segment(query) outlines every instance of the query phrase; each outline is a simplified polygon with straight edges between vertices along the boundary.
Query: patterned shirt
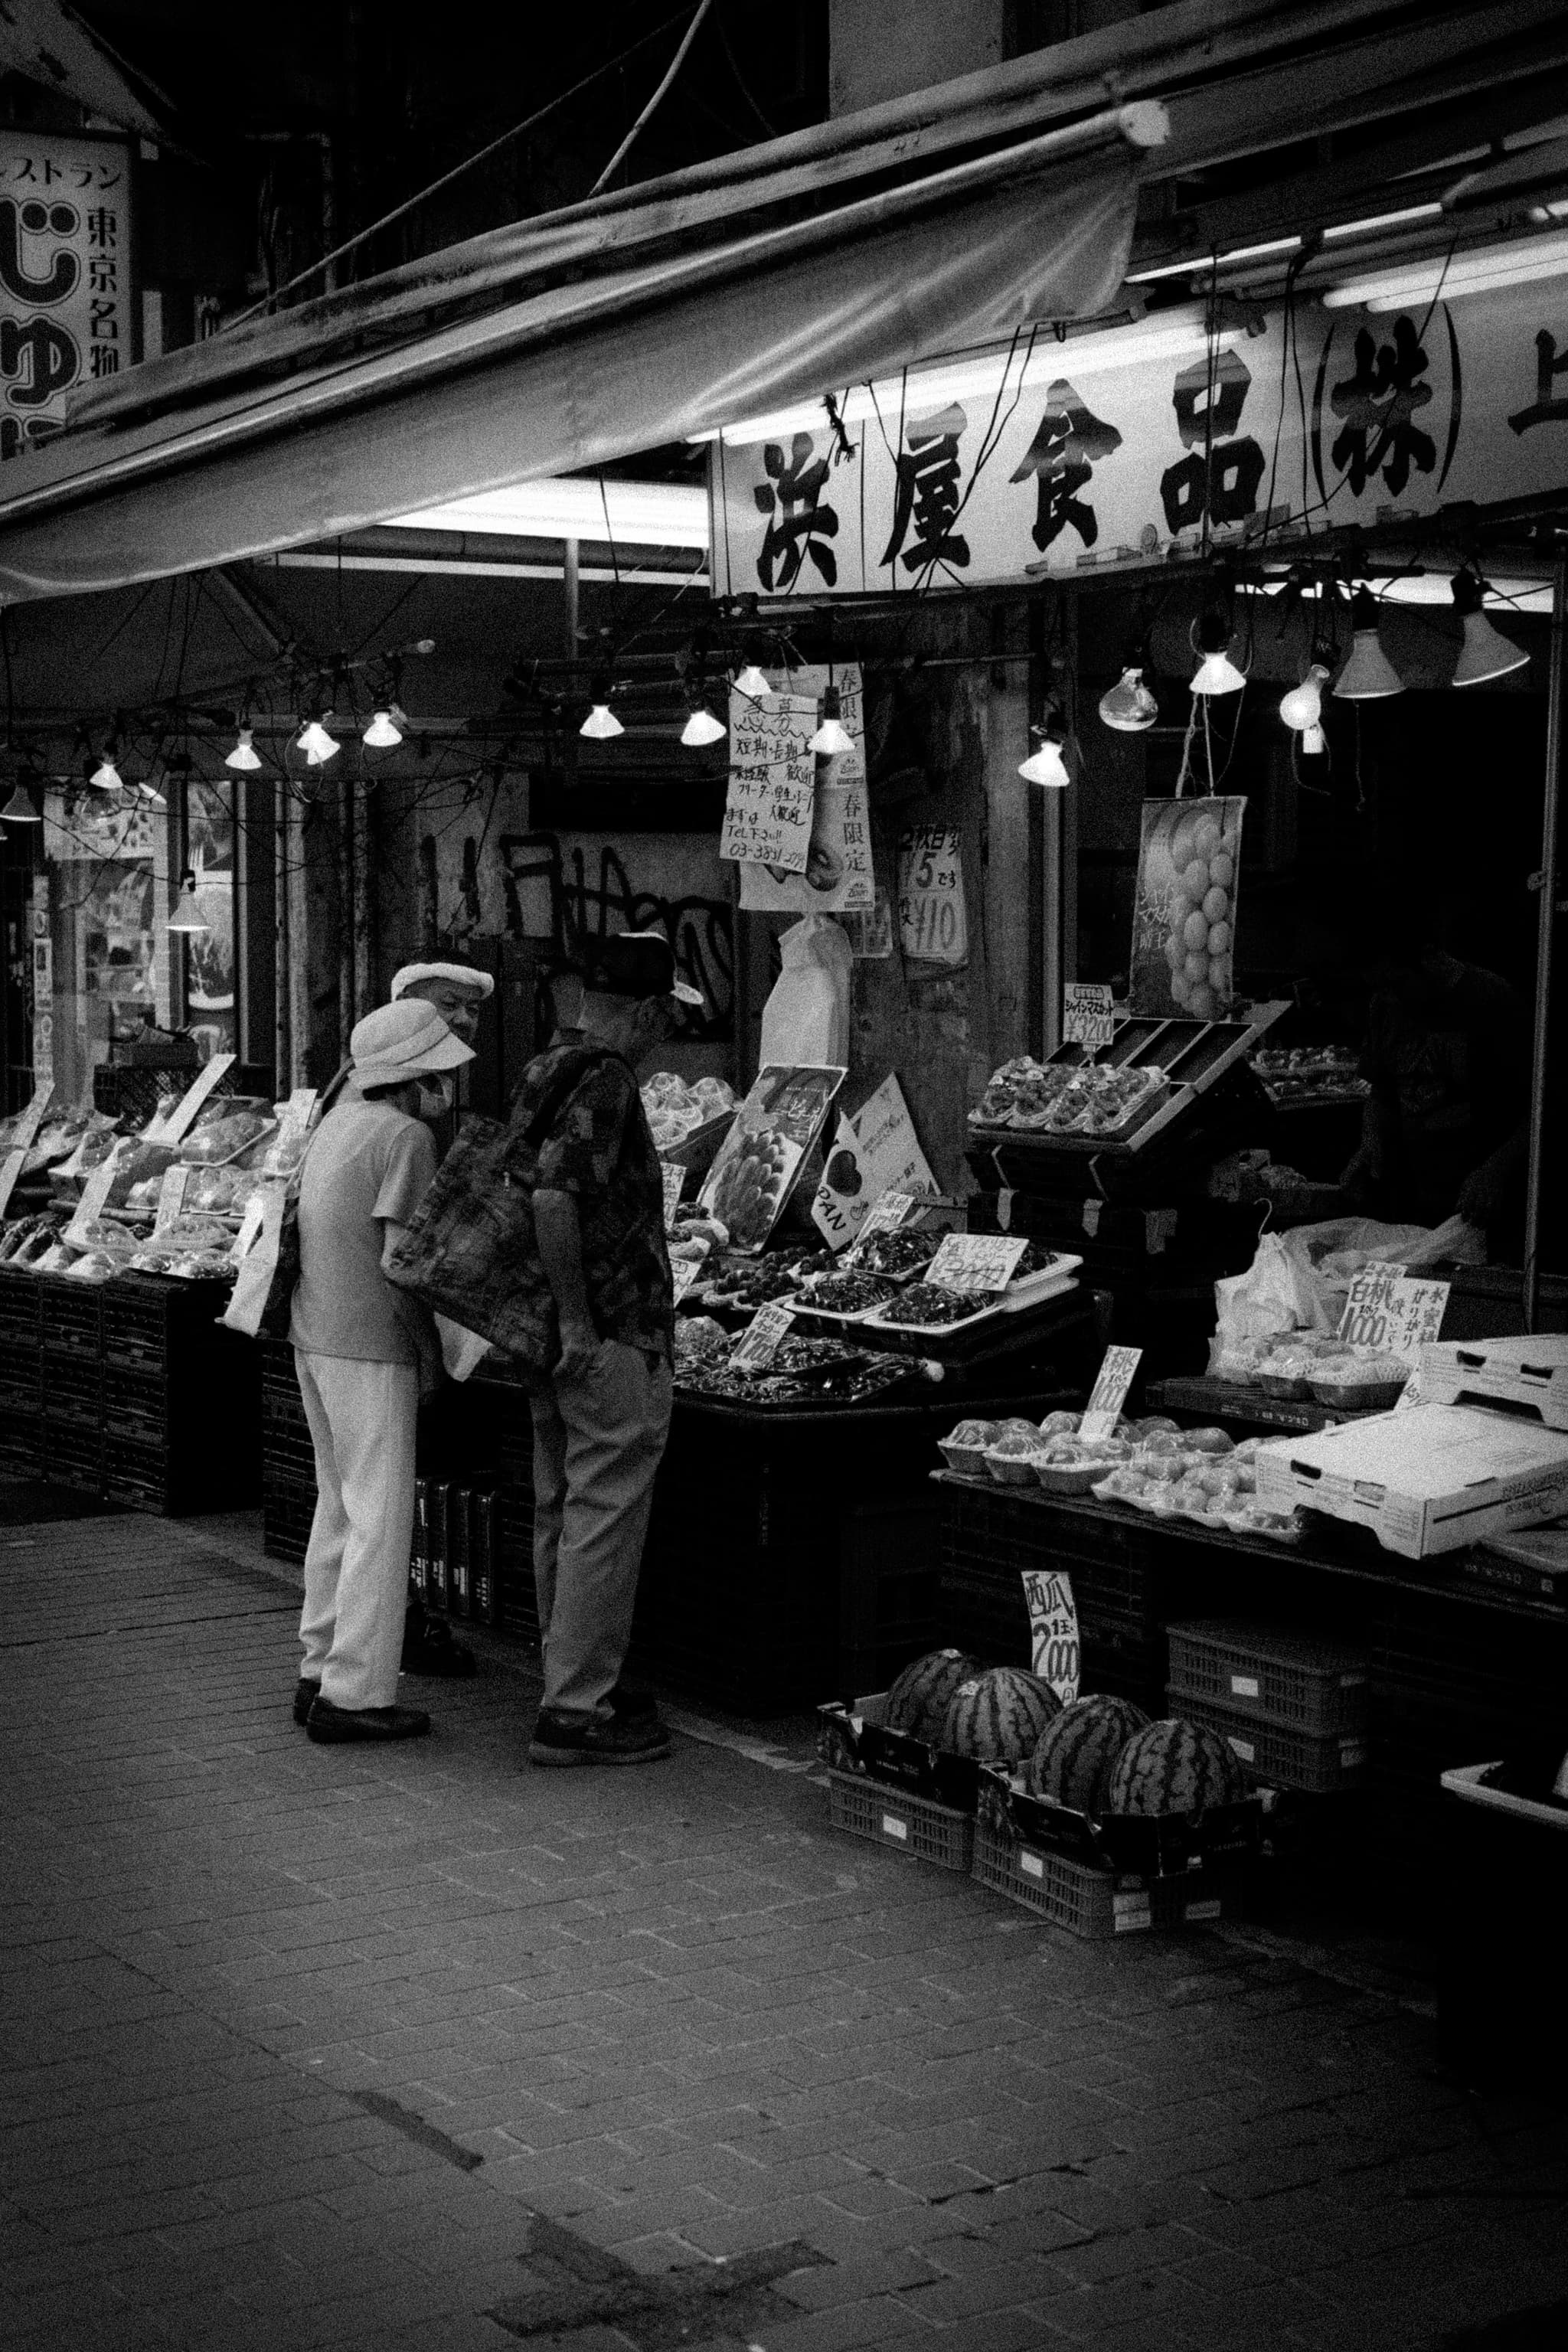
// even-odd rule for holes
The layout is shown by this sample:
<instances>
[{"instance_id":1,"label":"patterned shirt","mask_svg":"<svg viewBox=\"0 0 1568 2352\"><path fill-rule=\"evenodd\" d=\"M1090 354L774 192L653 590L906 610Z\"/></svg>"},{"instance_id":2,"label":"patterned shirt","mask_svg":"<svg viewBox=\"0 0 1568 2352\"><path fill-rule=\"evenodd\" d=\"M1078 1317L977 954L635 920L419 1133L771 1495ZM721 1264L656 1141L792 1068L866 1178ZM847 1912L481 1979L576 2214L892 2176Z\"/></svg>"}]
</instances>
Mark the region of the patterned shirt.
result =
<instances>
[{"instance_id":1,"label":"patterned shirt","mask_svg":"<svg viewBox=\"0 0 1568 2352\"><path fill-rule=\"evenodd\" d=\"M633 1071L619 1056L605 1055L590 1066L557 1110L539 1147L531 1189L570 1193L577 1202L586 1291L598 1336L672 1359L674 1319L673 1286L664 1227L662 1172ZM580 1032L563 1032L557 1043L530 1064L511 1111L513 1132L523 1129L572 1061L595 1050Z\"/></svg>"}]
</instances>

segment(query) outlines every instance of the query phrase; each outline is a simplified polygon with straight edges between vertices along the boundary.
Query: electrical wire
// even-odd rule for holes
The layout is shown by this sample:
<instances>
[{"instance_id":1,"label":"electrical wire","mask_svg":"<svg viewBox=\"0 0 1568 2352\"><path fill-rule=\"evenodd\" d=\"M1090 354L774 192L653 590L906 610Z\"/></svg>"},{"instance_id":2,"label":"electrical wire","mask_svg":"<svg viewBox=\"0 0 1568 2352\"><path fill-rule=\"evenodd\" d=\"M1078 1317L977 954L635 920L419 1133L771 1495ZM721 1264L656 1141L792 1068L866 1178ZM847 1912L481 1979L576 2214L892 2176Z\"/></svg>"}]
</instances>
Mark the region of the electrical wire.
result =
<instances>
[{"instance_id":1,"label":"electrical wire","mask_svg":"<svg viewBox=\"0 0 1568 2352\"><path fill-rule=\"evenodd\" d=\"M588 193L590 200L602 193L674 83L696 37L712 5L712 0L700 0L666 74Z\"/></svg>"}]
</instances>

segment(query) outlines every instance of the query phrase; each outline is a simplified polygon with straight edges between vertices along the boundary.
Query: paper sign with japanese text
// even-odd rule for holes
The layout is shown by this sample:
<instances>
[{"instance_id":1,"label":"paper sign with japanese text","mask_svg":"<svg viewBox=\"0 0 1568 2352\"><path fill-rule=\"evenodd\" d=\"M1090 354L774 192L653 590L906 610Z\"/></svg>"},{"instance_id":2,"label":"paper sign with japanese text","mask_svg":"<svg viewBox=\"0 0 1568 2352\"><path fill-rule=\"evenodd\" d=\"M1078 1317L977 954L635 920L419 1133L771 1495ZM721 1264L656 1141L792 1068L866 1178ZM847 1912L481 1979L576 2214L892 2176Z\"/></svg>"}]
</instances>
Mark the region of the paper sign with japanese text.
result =
<instances>
[{"instance_id":1,"label":"paper sign with japanese text","mask_svg":"<svg viewBox=\"0 0 1568 2352\"><path fill-rule=\"evenodd\" d=\"M873 1204L890 1188L904 1192L936 1193L937 1182L921 1148L898 1076L889 1075L852 1118L840 1118L835 1143L813 1202L813 1219L833 1249L840 1249L858 1236Z\"/></svg>"},{"instance_id":2,"label":"paper sign with japanese text","mask_svg":"<svg viewBox=\"0 0 1568 2352\"><path fill-rule=\"evenodd\" d=\"M37 1084L30 1102L11 1125L10 1147L0 1165L0 1218L5 1213L13 1190L36 1139L54 1092L53 1078L45 1078Z\"/></svg>"},{"instance_id":3,"label":"paper sign with japanese text","mask_svg":"<svg viewBox=\"0 0 1568 2352\"><path fill-rule=\"evenodd\" d=\"M1111 1436L1142 1359L1142 1349L1113 1346L1107 1350L1080 1424L1079 1434L1084 1438L1099 1440Z\"/></svg>"},{"instance_id":4,"label":"paper sign with japanese text","mask_svg":"<svg viewBox=\"0 0 1568 2352\"><path fill-rule=\"evenodd\" d=\"M687 1171L680 1164L665 1161L660 1164L663 1188L663 1215L664 1228L667 1234L674 1228L676 1213L682 1193Z\"/></svg>"},{"instance_id":5,"label":"paper sign with japanese text","mask_svg":"<svg viewBox=\"0 0 1568 2352\"><path fill-rule=\"evenodd\" d=\"M776 1303L768 1303L759 1308L734 1344L729 1360L731 1369L752 1373L763 1371L773 1360L780 1344L795 1319L793 1309Z\"/></svg>"},{"instance_id":6,"label":"paper sign with japanese text","mask_svg":"<svg viewBox=\"0 0 1568 2352\"><path fill-rule=\"evenodd\" d=\"M696 1261L677 1260L672 1263L673 1294L675 1303L679 1305L700 1276L703 1269Z\"/></svg>"},{"instance_id":7,"label":"paper sign with japanese text","mask_svg":"<svg viewBox=\"0 0 1568 2352\"><path fill-rule=\"evenodd\" d=\"M132 272L132 163L124 140L7 125L0 134L0 462L38 446L61 426L69 394L128 371L135 361Z\"/></svg>"},{"instance_id":8,"label":"paper sign with japanese text","mask_svg":"<svg viewBox=\"0 0 1568 2352\"><path fill-rule=\"evenodd\" d=\"M1451 1286L1445 1281L1406 1276L1396 1263L1372 1261L1353 1277L1337 1335L1350 1346L1363 1346L1418 1366L1422 1346L1438 1340Z\"/></svg>"},{"instance_id":9,"label":"paper sign with japanese text","mask_svg":"<svg viewBox=\"0 0 1568 2352\"><path fill-rule=\"evenodd\" d=\"M815 759L815 800L806 862L803 869L792 872L750 859L740 866L740 902L743 910L768 913L828 913L856 916L873 908L875 898L864 746L862 677L858 663L829 669L824 664L765 672L774 694L795 698L816 697L818 707L830 682L839 694L840 721L852 740L849 751ZM730 705L731 742L747 729L752 702L732 688ZM815 732L815 715L805 733Z\"/></svg>"},{"instance_id":10,"label":"paper sign with japanese text","mask_svg":"<svg viewBox=\"0 0 1568 2352\"><path fill-rule=\"evenodd\" d=\"M815 698L772 694L752 701L731 696L731 770L720 852L721 859L753 863L799 874L807 872L814 821L816 758L808 746L817 722Z\"/></svg>"},{"instance_id":11,"label":"paper sign with japanese text","mask_svg":"<svg viewBox=\"0 0 1568 2352\"><path fill-rule=\"evenodd\" d=\"M1076 1602L1069 1577L1062 1571L1025 1570L1021 1573L1031 1625L1033 1674L1050 1686L1063 1705L1070 1704L1079 1695L1080 1666L1080 1640Z\"/></svg>"},{"instance_id":12,"label":"paper sign with japanese text","mask_svg":"<svg viewBox=\"0 0 1568 2352\"><path fill-rule=\"evenodd\" d=\"M968 955L960 831L954 826L928 825L906 828L900 836L898 858L898 905L900 944L907 960L950 965L963 964Z\"/></svg>"},{"instance_id":13,"label":"paper sign with japanese text","mask_svg":"<svg viewBox=\"0 0 1568 2352\"><path fill-rule=\"evenodd\" d=\"M191 1171L184 1163L177 1162L164 1170L161 1181L155 1221L155 1232L163 1233L184 1213L185 1190Z\"/></svg>"},{"instance_id":14,"label":"paper sign with japanese text","mask_svg":"<svg viewBox=\"0 0 1568 2352\"><path fill-rule=\"evenodd\" d=\"M920 1204L915 1196L897 1190L889 1190L881 1194L868 1211L860 1229L858 1240L867 1240L879 1233L900 1230Z\"/></svg>"},{"instance_id":15,"label":"paper sign with japanese text","mask_svg":"<svg viewBox=\"0 0 1568 2352\"><path fill-rule=\"evenodd\" d=\"M931 1284L963 1293L999 1293L1005 1289L1028 1245L1026 1237L989 1234L948 1234L941 1243L924 1278Z\"/></svg>"},{"instance_id":16,"label":"paper sign with japanese text","mask_svg":"<svg viewBox=\"0 0 1568 2352\"><path fill-rule=\"evenodd\" d=\"M1110 1045L1115 1034L1111 988L1106 983L1064 982L1062 1034L1065 1042L1079 1044L1094 1053Z\"/></svg>"}]
</instances>

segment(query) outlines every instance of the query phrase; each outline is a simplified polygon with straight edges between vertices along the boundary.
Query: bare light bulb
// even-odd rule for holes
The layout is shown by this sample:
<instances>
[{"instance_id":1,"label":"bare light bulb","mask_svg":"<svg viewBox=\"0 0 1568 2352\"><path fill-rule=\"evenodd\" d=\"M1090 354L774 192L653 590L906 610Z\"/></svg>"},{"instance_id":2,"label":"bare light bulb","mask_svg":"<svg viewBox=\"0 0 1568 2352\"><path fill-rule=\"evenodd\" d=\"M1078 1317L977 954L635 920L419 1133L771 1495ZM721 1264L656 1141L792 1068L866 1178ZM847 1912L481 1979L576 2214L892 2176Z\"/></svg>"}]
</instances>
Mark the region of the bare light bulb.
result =
<instances>
[{"instance_id":1,"label":"bare light bulb","mask_svg":"<svg viewBox=\"0 0 1568 2352\"><path fill-rule=\"evenodd\" d=\"M330 735L320 719L312 718L304 726L298 740L298 748L305 752L310 765L322 766L339 752L341 747L338 741Z\"/></svg>"},{"instance_id":2,"label":"bare light bulb","mask_svg":"<svg viewBox=\"0 0 1568 2352\"><path fill-rule=\"evenodd\" d=\"M1018 773L1027 782L1051 789L1066 789L1070 783L1070 776L1064 759L1059 742L1043 730L1036 730L1040 739L1036 749L1019 766Z\"/></svg>"},{"instance_id":3,"label":"bare light bulb","mask_svg":"<svg viewBox=\"0 0 1568 2352\"><path fill-rule=\"evenodd\" d=\"M363 732L363 740L366 746L378 749L391 749L400 744L404 740L401 730L395 722L390 709L383 708L374 710L371 723Z\"/></svg>"},{"instance_id":4,"label":"bare light bulb","mask_svg":"<svg viewBox=\"0 0 1568 2352\"><path fill-rule=\"evenodd\" d=\"M1460 688L1479 684L1527 667L1530 656L1500 632L1483 614L1485 583L1468 566L1455 575L1451 589L1455 611L1463 618L1463 643L1452 684Z\"/></svg>"},{"instance_id":5,"label":"bare light bulb","mask_svg":"<svg viewBox=\"0 0 1568 2352\"><path fill-rule=\"evenodd\" d=\"M680 739L682 744L688 747L699 747L710 745L722 740L728 730L705 705L699 705L690 711Z\"/></svg>"},{"instance_id":6,"label":"bare light bulb","mask_svg":"<svg viewBox=\"0 0 1568 2352\"><path fill-rule=\"evenodd\" d=\"M579 731L580 735L590 740L608 740L622 735L626 730L604 700L594 703Z\"/></svg>"},{"instance_id":7,"label":"bare light bulb","mask_svg":"<svg viewBox=\"0 0 1568 2352\"><path fill-rule=\"evenodd\" d=\"M1370 591L1363 586L1356 590L1352 601L1352 644L1351 653L1333 688L1338 699L1352 701L1387 698L1405 691L1404 683L1382 647L1377 624L1377 604Z\"/></svg>"},{"instance_id":8,"label":"bare light bulb","mask_svg":"<svg viewBox=\"0 0 1568 2352\"><path fill-rule=\"evenodd\" d=\"M1330 668L1313 661L1305 679L1284 695L1279 705L1279 715L1284 723L1294 732L1321 734L1321 720L1323 686L1331 675Z\"/></svg>"},{"instance_id":9,"label":"bare light bulb","mask_svg":"<svg viewBox=\"0 0 1568 2352\"><path fill-rule=\"evenodd\" d=\"M194 936L208 933L210 928L196 902L195 871L188 871L184 875L176 903L164 928L172 933Z\"/></svg>"},{"instance_id":10,"label":"bare light bulb","mask_svg":"<svg viewBox=\"0 0 1568 2352\"><path fill-rule=\"evenodd\" d=\"M107 749L89 779L91 787L102 791L118 792L123 790L123 782L115 764L111 751Z\"/></svg>"},{"instance_id":11,"label":"bare light bulb","mask_svg":"<svg viewBox=\"0 0 1568 2352\"><path fill-rule=\"evenodd\" d=\"M768 679L755 663L749 663L735 681L737 692L754 700L768 695L772 690Z\"/></svg>"},{"instance_id":12,"label":"bare light bulb","mask_svg":"<svg viewBox=\"0 0 1568 2352\"><path fill-rule=\"evenodd\" d=\"M41 820L23 782L18 779L9 799L0 813L0 824L38 824Z\"/></svg>"},{"instance_id":13,"label":"bare light bulb","mask_svg":"<svg viewBox=\"0 0 1568 2352\"><path fill-rule=\"evenodd\" d=\"M808 749L820 758L839 756L853 750L853 739L841 723L839 688L830 683L825 690L823 705L824 716L821 723L809 740Z\"/></svg>"},{"instance_id":14,"label":"bare light bulb","mask_svg":"<svg viewBox=\"0 0 1568 2352\"><path fill-rule=\"evenodd\" d=\"M245 772L253 772L260 770L264 762L253 748L253 730L250 727L239 726L236 746L226 757L225 765L230 769Z\"/></svg>"},{"instance_id":15,"label":"bare light bulb","mask_svg":"<svg viewBox=\"0 0 1568 2352\"><path fill-rule=\"evenodd\" d=\"M1152 726L1158 718L1158 706L1154 695L1142 682L1142 668L1131 667L1123 669L1120 681L1102 697L1099 705L1099 714L1104 724L1117 731L1141 732Z\"/></svg>"}]
</instances>

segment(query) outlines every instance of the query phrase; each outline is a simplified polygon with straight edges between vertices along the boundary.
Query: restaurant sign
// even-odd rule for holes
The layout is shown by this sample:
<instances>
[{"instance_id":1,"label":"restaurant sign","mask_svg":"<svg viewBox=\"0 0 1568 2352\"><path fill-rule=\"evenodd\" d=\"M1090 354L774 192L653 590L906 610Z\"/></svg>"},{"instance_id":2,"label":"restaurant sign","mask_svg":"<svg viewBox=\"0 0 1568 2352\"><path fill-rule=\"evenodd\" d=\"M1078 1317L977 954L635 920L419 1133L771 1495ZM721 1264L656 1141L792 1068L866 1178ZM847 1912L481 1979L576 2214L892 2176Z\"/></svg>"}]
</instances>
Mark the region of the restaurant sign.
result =
<instances>
[{"instance_id":1,"label":"restaurant sign","mask_svg":"<svg viewBox=\"0 0 1568 2352\"><path fill-rule=\"evenodd\" d=\"M0 128L0 461L25 452L59 428L71 391L119 373L132 365L131 160L127 143L115 139Z\"/></svg>"},{"instance_id":2,"label":"restaurant sign","mask_svg":"<svg viewBox=\"0 0 1568 2352\"><path fill-rule=\"evenodd\" d=\"M1211 352L1200 327L1159 326L1163 358L1139 359L1156 322L1061 343L1043 332L1014 347L1005 380L975 394L948 367L928 391L878 384L869 415L842 393L843 439L822 419L754 442L715 444L710 476L714 593L810 598L1068 577L1211 543L1282 533L1416 518L1468 502L1486 507L1561 488L1568 469L1568 281L1549 280L1386 315L1297 303L1289 345L1284 310L1259 311L1260 333L1228 328Z\"/></svg>"}]
</instances>

